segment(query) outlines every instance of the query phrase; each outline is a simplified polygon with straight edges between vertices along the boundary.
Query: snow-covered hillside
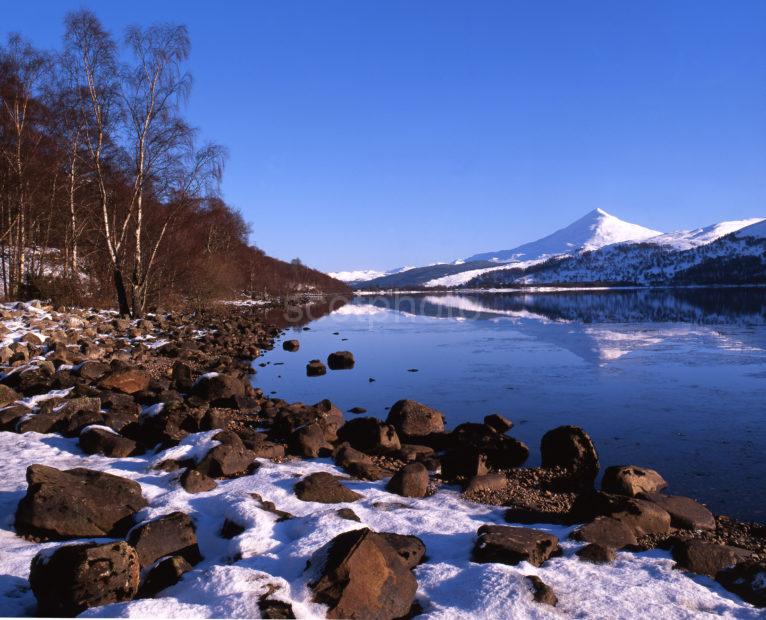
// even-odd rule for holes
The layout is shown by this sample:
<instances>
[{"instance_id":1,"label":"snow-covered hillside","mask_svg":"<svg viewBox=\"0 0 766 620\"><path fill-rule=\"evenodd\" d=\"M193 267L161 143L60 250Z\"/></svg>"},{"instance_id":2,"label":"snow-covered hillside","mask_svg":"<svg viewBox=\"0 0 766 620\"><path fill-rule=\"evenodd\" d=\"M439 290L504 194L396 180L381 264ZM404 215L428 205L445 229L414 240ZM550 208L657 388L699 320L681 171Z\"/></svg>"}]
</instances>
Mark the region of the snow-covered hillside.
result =
<instances>
[{"instance_id":1,"label":"snow-covered hillside","mask_svg":"<svg viewBox=\"0 0 766 620\"><path fill-rule=\"evenodd\" d=\"M366 282L374 279L405 272L414 268L411 266L407 266L387 271L369 270L358 270L331 272L327 274L336 279L349 283L357 283Z\"/></svg>"},{"instance_id":2,"label":"snow-covered hillside","mask_svg":"<svg viewBox=\"0 0 766 620\"><path fill-rule=\"evenodd\" d=\"M536 260L573 252L594 250L611 244L628 241L640 241L663 234L658 231L624 221L600 209L595 209L583 217L569 225L539 240L507 250L477 254L465 259L467 262L479 260L489 260L495 262L512 262Z\"/></svg>"},{"instance_id":3,"label":"snow-covered hillside","mask_svg":"<svg viewBox=\"0 0 766 620\"><path fill-rule=\"evenodd\" d=\"M742 220L727 221L688 231L678 231L661 235L648 239L647 243L667 246L675 250L687 250L707 244L727 235L763 221L762 217Z\"/></svg>"}]
</instances>

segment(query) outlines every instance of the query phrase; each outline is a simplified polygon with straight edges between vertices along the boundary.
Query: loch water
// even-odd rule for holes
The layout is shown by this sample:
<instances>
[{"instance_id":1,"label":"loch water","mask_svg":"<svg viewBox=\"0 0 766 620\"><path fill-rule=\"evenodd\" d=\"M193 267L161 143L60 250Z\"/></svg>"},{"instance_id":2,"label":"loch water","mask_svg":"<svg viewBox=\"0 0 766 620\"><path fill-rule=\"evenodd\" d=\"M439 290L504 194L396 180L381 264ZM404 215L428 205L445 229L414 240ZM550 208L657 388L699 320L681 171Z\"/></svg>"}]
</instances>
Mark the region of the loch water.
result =
<instances>
[{"instance_id":1,"label":"loch water","mask_svg":"<svg viewBox=\"0 0 766 620\"><path fill-rule=\"evenodd\" d=\"M272 396L311 404L327 397L345 411L356 406L367 408L367 414L385 418L388 407L403 397L418 400L443 411L449 429L464 421L480 421L488 413L499 412L515 421L510 434L530 445L529 465L539 464L539 441L547 430L566 423L581 426L591 434L604 465L633 464L657 468L670 483L668 492L692 496L706 503L715 512L746 520L766 521L766 288L720 288L506 293L384 295L360 295L322 317L301 316L300 326L287 329L283 339L298 338L302 344L296 354L283 351L280 344L256 362L253 383ZM323 377L306 377L306 363L339 350L351 350L357 362L352 370L330 371Z\"/></svg>"}]
</instances>

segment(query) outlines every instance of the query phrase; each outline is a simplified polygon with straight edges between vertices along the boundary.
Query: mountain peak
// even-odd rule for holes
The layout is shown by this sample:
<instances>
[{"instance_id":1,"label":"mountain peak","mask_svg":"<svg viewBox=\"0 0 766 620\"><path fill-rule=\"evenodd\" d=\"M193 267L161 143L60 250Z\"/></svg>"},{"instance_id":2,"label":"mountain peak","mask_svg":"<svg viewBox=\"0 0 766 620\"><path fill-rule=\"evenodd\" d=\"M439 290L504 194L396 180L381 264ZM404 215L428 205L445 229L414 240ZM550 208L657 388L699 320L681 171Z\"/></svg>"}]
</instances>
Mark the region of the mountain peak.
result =
<instances>
[{"instance_id":1,"label":"mountain peak","mask_svg":"<svg viewBox=\"0 0 766 620\"><path fill-rule=\"evenodd\" d=\"M642 241L663 233L639 225L626 222L608 213L602 209L596 208L569 225L539 240L508 250L478 254L467 258L465 262L485 260L499 263L537 261L554 256L573 252L594 250L604 246L627 241Z\"/></svg>"}]
</instances>

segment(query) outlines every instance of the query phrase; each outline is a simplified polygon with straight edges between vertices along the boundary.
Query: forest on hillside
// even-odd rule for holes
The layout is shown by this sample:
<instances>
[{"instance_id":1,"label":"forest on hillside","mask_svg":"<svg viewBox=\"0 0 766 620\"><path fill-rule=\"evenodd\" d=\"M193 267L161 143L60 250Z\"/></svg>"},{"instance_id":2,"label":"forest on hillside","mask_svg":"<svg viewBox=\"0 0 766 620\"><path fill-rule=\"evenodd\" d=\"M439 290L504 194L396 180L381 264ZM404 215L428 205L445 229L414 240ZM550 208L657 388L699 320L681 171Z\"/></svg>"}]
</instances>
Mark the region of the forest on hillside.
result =
<instances>
[{"instance_id":1,"label":"forest on hillside","mask_svg":"<svg viewBox=\"0 0 766 620\"><path fill-rule=\"evenodd\" d=\"M41 297L63 304L117 305L121 313L139 316L152 307L196 303L243 296L281 296L311 292L347 292L347 286L295 260L289 263L274 259L249 243L249 227L237 210L224 202L219 191L226 153L221 145L199 142L197 129L189 125L182 114L191 89L191 77L184 67L190 52L190 38L185 26L164 24L129 28L119 42L91 12L84 10L66 15L64 37L60 51L39 50L15 33L0 48L0 294L8 300Z\"/></svg>"}]
</instances>

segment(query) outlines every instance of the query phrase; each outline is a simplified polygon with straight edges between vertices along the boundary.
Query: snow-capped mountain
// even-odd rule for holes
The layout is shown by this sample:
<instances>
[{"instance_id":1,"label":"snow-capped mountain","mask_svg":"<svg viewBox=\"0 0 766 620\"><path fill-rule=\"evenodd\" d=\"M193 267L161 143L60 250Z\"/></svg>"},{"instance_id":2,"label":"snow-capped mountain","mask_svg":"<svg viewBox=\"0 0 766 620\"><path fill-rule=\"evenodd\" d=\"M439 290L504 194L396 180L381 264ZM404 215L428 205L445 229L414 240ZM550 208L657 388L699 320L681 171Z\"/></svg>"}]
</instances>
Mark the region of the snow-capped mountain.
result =
<instances>
[{"instance_id":1,"label":"snow-capped mountain","mask_svg":"<svg viewBox=\"0 0 766 620\"><path fill-rule=\"evenodd\" d=\"M387 271L367 270L359 270L332 272L328 274L332 277L343 282L355 284L365 282L386 276L401 273L414 268L409 266L407 267L402 267Z\"/></svg>"},{"instance_id":2,"label":"snow-capped mountain","mask_svg":"<svg viewBox=\"0 0 766 620\"><path fill-rule=\"evenodd\" d=\"M624 221L600 209L595 209L569 225L539 240L507 250L477 254L465 259L466 263L475 261L510 262L523 262L543 259L579 251L589 251L616 243L628 241L640 241L661 235L661 232Z\"/></svg>"},{"instance_id":3,"label":"snow-capped mountain","mask_svg":"<svg viewBox=\"0 0 766 620\"><path fill-rule=\"evenodd\" d=\"M686 250L710 243L722 237L763 221L763 218L753 218L744 220L727 221L688 231L679 231L660 235L648 239L646 243L668 246L675 250Z\"/></svg>"}]
</instances>

